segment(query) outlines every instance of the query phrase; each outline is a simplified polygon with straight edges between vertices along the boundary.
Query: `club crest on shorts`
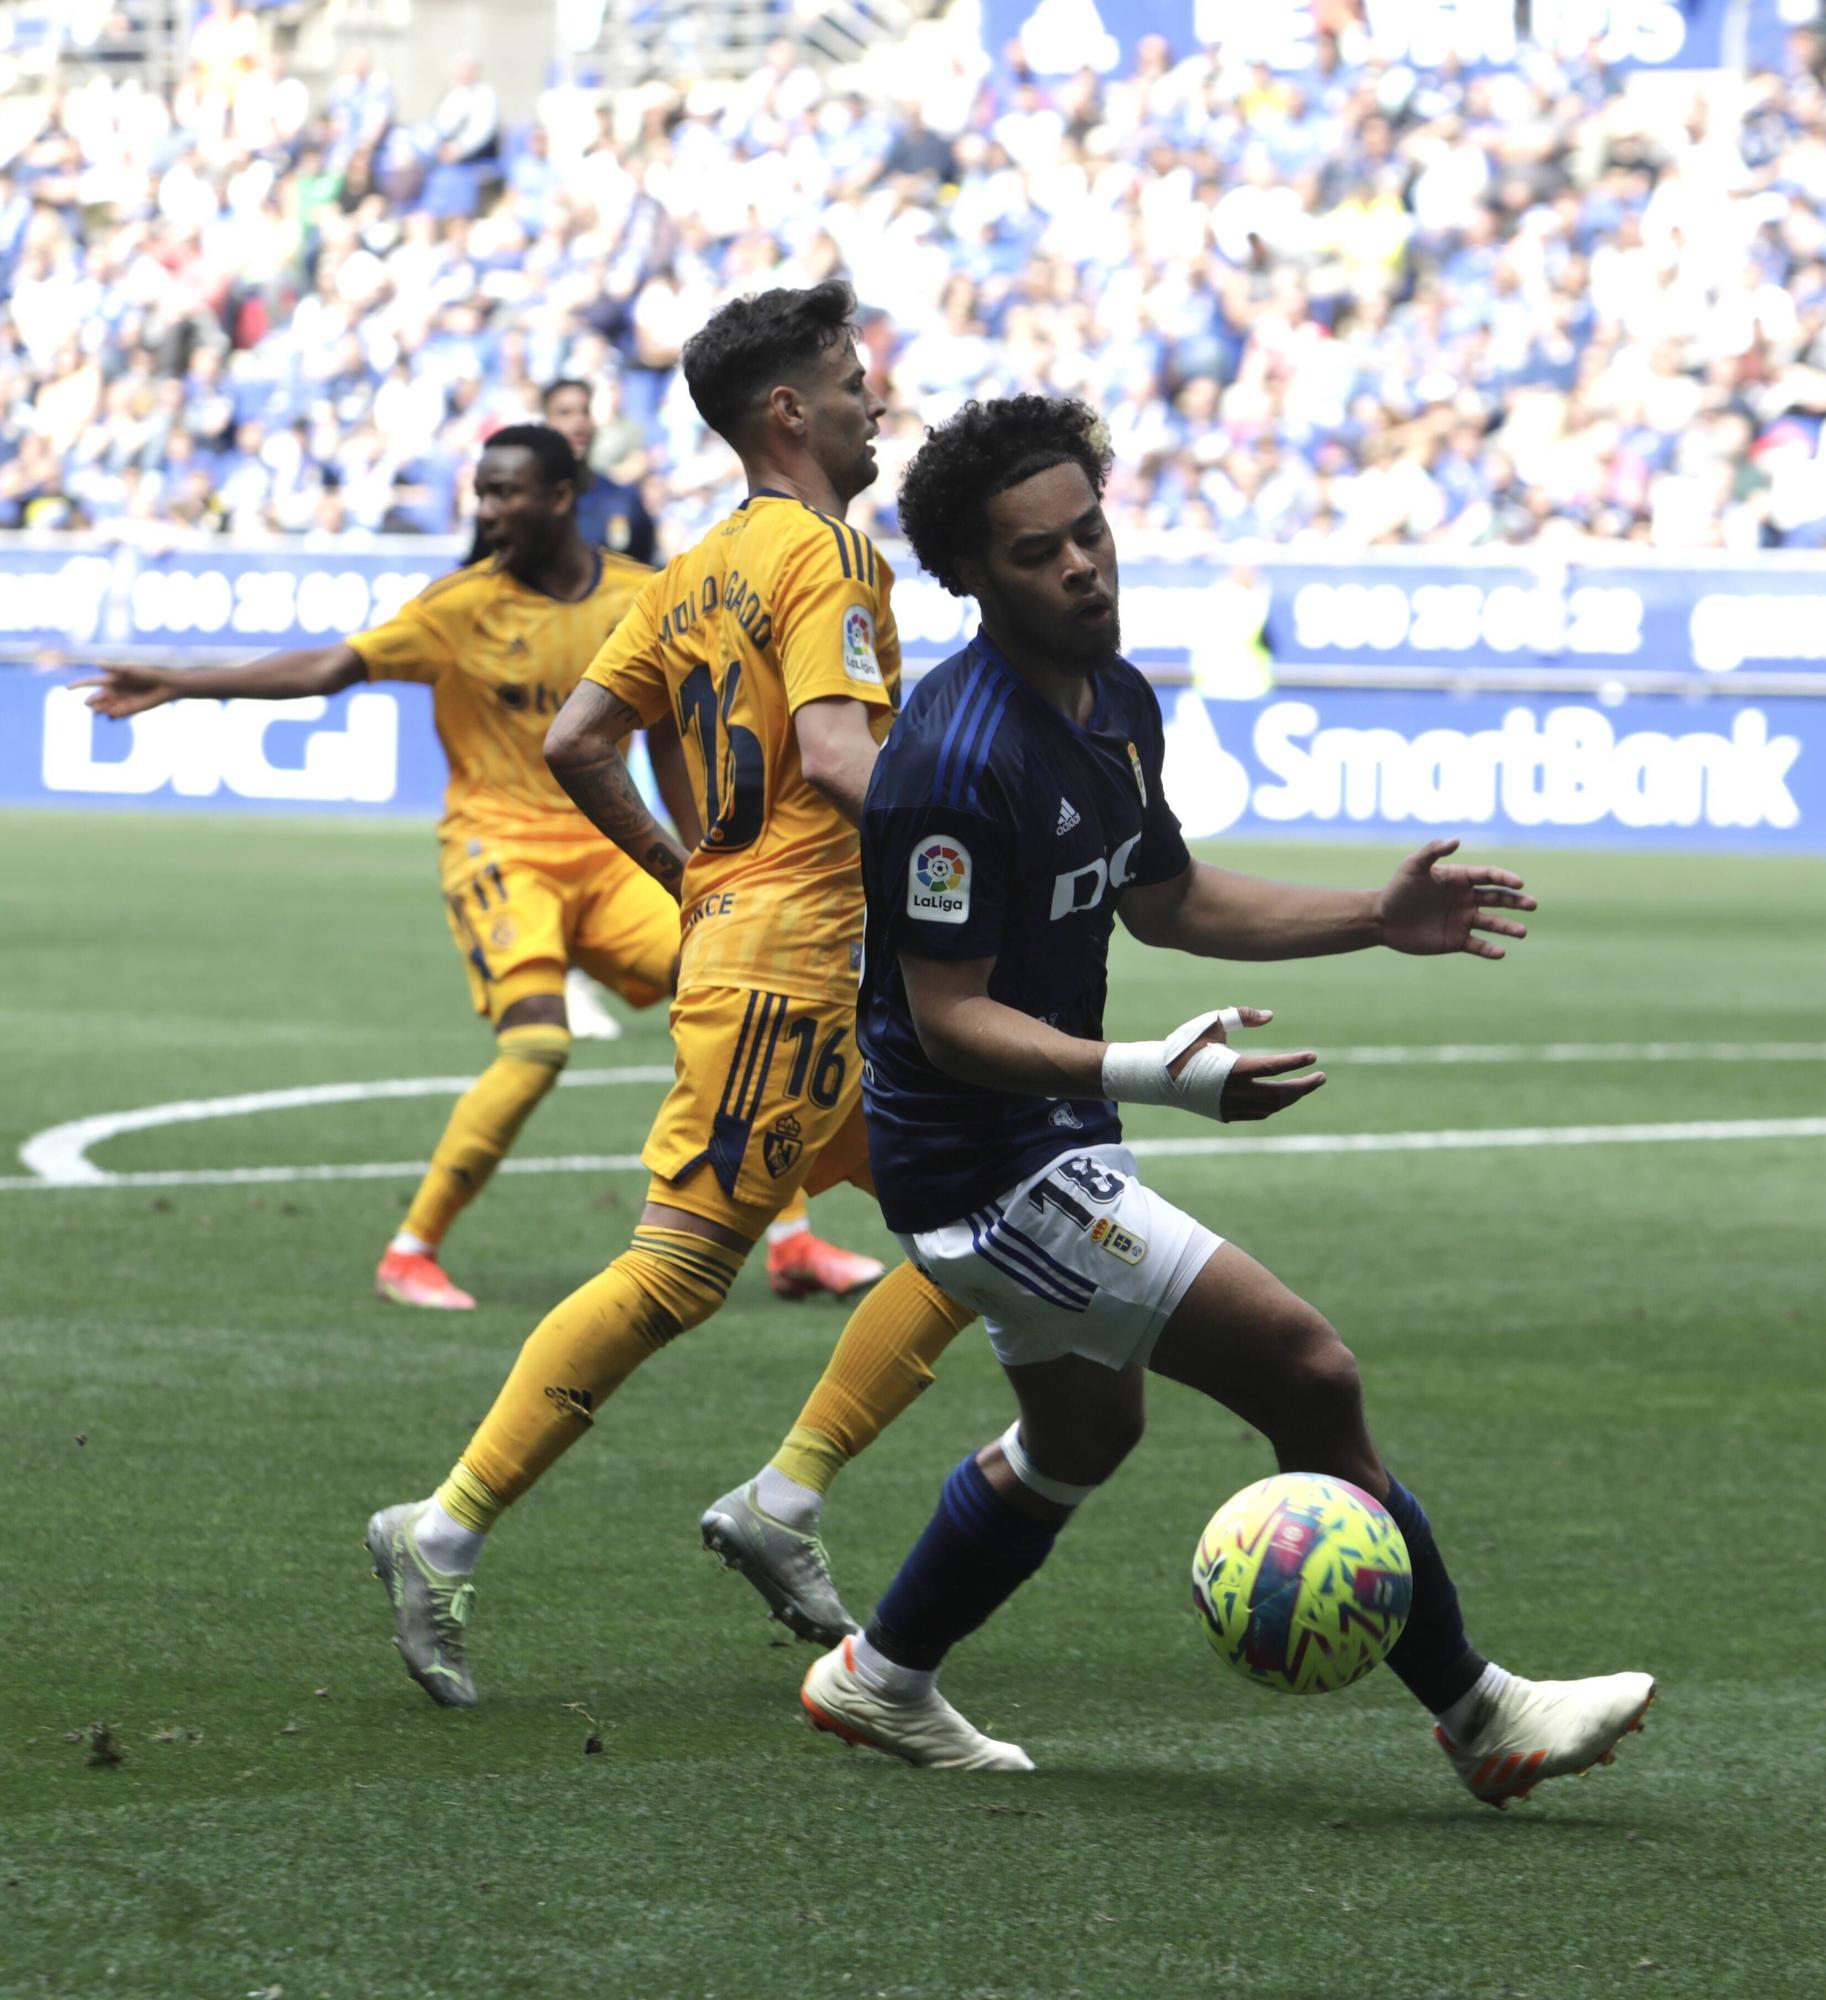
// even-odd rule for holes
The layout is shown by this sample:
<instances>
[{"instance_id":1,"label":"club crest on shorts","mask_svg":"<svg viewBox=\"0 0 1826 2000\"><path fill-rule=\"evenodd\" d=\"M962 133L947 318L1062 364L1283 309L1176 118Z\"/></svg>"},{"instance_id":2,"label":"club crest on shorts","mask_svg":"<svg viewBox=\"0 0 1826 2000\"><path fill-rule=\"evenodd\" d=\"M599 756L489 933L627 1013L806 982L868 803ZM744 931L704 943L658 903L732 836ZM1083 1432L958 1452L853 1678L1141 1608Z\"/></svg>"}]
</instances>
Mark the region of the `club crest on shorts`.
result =
<instances>
[{"instance_id":1,"label":"club crest on shorts","mask_svg":"<svg viewBox=\"0 0 1826 2000\"><path fill-rule=\"evenodd\" d=\"M1087 1233L1091 1241L1110 1254L1131 1265L1138 1265L1147 1257L1148 1242L1106 1216L1095 1219Z\"/></svg>"},{"instance_id":2,"label":"club crest on shorts","mask_svg":"<svg viewBox=\"0 0 1826 2000\"><path fill-rule=\"evenodd\" d=\"M907 915L933 922L962 924L969 916L971 859L961 842L948 838L917 842L909 863Z\"/></svg>"},{"instance_id":3,"label":"club crest on shorts","mask_svg":"<svg viewBox=\"0 0 1826 2000\"><path fill-rule=\"evenodd\" d=\"M763 1161L770 1176L779 1180L790 1172L801 1156L803 1149L802 1126L791 1113L783 1113L763 1136L762 1145Z\"/></svg>"},{"instance_id":4,"label":"club crest on shorts","mask_svg":"<svg viewBox=\"0 0 1826 2000\"><path fill-rule=\"evenodd\" d=\"M852 605L845 614L843 625L842 655L844 672L853 681L877 687L883 686L881 671L876 657L874 619L863 605Z\"/></svg>"}]
</instances>

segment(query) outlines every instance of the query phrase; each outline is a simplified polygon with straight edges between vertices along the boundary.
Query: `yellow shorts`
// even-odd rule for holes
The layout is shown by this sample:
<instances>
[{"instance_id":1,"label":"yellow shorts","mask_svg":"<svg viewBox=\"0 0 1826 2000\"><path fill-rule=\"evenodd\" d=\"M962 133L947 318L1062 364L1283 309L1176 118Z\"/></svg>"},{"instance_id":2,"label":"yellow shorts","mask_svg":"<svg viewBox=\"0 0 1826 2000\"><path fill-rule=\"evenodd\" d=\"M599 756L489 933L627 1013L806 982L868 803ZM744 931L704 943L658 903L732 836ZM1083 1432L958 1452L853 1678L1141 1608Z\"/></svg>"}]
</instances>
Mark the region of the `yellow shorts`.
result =
<instances>
[{"instance_id":1,"label":"yellow shorts","mask_svg":"<svg viewBox=\"0 0 1826 2000\"><path fill-rule=\"evenodd\" d=\"M679 904L644 870L608 842L496 840L483 836L459 836L443 842L440 873L452 934L465 959L475 1011L495 1019L518 999L561 992L567 967L579 966L636 1007L650 1006L672 991L680 945Z\"/></svg>"},{"instance_id":2,"label":"yellow shorts","mask_svg":"<svg viewBox=\"0 0 1826 2000\"><path fill-rule=\"evenodd\" d=\"M648 1199L702 1215L754 1241L799 1187L813 1195L844 1180L873 1193L863 1122L853 1000L804 1000L752 989L694 986L675 999L670 1022L675 1048L675 1081L657 1115L641 1159L653 1174Z\"/></svg>"}]
</instances>

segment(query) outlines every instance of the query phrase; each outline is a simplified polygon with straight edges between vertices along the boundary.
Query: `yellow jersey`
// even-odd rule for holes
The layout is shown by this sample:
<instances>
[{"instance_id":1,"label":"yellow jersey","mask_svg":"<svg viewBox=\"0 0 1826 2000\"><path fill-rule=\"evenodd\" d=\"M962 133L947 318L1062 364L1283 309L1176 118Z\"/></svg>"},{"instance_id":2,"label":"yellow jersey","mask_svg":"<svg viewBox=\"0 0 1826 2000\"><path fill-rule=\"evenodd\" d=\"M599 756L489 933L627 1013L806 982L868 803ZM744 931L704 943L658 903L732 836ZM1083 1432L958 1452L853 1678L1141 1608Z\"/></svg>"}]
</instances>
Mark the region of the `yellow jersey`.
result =
<instances>
[{"instance_id":1,"label":"yellow jersey","mask_svg":"<svg viewBox=\"0 0 1826 2000\"><path fill-rule=\"evenodd\" d=\"M792 715L806 702L839 695L866 703L875 740L884 738L898 701L899 645L890 607L891 571L865 535L788 496L761 491L650 580L585 674L630 705L649 726L669 712L676 717L705 834L683 877L684 939L679 985L750 987L806 999L855 997L863 925L859 832L803 776Z\"/></svg>"},{"instance_id":2,"label":"yellow jersey","mask_svg":"<svg viewBox=\"0 0 1826 2000\"><path fill-rule=\"evenodd\" d=\"M546 731L607 635L654 572L646 566L604 551L593 551L599 568L592 589L575 603L553 599L486 559L433 583L384 624L349 639L370 677L428 683L433 689L434 723L449 766L442 831L599 844L602 837L553 779L542 754Z\"/></svg>"}]
</instances>

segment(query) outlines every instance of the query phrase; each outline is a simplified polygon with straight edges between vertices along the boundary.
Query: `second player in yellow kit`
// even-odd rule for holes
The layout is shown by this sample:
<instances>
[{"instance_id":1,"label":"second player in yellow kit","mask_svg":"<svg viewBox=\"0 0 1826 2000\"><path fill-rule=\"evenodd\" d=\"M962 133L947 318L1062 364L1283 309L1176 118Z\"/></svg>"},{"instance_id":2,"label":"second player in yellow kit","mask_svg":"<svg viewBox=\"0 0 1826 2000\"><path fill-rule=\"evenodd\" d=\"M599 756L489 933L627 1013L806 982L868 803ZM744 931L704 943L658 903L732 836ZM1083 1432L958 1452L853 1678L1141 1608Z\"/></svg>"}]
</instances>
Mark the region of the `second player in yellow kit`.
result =
<instances>
[{"instance_id":1,"label":"second player in yellow kit","mask_svg":"<svg viewBox=\"0 0 1826 2000\"><path fill-rule=\"evenodd\" d=\"M805 778L793 717L810 702L860 702L874 743L884 737L897 700L900 658L889 603L890 571L865 536L791 496L761 490L699 545L650 582L585 674L650 726L675 714L706 831L683 876L684 931L678 995L672 1013L677 1075L642 1154L655 1179L650 1198L706 1218L752 1242L790 1191L867 1175L853 1013L863 920L857 832Z\"/></svg>"},{"instance_id":2,"label":"second player in yellow kit","mask_svg":"<svg viewBox=\"0 0 1826 2000\"><path fill-rule=\"evenodd\" d=\"M746 502L644 587L552 728L546 751L557 778L600 831L681 898L684 936L674 1013L675 1079L647 1140L648 1201L626 1252L549 1313L527 1340L494 1405L433 1497L383 1509L369 1520L368 1545L393 1603L397 1643L409 1672L440 1703L474 1702L464 1637L474 1593L468 1578L494 1522L588 1429L610 1395L651 1355L717 1310L752 1246L796 1188L869 1181L854 1030L863 912L857 821L878 747L892 720L900 671L887 565L842 510L875 475L871 440L882 410L854 348L848 287L830 282L803 292L775 291L725 307L685 349L686 380L701 413L740 452L750 487ZM931 1361L972 1316L902 1262L851 1317L827 1373L774 1464L704 1515L705 1542L749 1577L793 1631L829 1643L855 1626L835 1593L816 1528L824 1487L931 1380ZM703 830L688 857L654 822L617 753L621 737L669 717L677 724Z\"/></svg>"},{"instance_id":3,"label":"second player in yellow kit","mask_svg":"<svg viewBox=\"0 0 1826 2000\"><path fill-rule=\"evenodd\" d=\"M369 679L421 682L432 688L435 726L450 767L439 839L440 878L453 936L464 959L476 1011L495 1020L527 996L561 993L566 964L576 962L637 1006L650 1005L670 991L679 938L678 906L640 866L604 843L552 778L542 753L546 730L588 663L653 572L622 557L587 549L582 594L561 600L492 559L475 563L432 585L384 624L348 640ZM486 494L496 467L486 460L481 479Z\"/></svg>"}]
</instances>

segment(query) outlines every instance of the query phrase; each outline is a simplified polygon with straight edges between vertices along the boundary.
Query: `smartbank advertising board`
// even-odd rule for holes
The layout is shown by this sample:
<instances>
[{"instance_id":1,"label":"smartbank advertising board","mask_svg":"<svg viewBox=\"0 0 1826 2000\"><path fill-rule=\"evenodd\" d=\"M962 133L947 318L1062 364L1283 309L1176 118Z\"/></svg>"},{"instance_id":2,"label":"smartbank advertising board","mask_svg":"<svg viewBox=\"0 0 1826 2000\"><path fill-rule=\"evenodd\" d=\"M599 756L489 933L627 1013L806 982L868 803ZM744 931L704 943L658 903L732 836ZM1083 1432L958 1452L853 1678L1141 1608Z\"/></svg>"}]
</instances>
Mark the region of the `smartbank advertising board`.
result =
<instances>
[{"instance_id":1,"label":"smartbank advertising board","mask_svg":"<svg viewBox=\"0 0 1826 2000\"><path fill-rule=\"evenodd\" d=\"M1166 789L1190 836L1413 837L1445 831L1520 843L1826 852L1826 700L1805 697L1747 701L1650 695L1612 700L1409 691L1276 691L1252 701L1212 700L1170 685L1161 689L1167 731ZM185 702L118 724L95 717L64 678L0 671L0 805L431 814L438 809L443 771L424 689L380 687L286 703Z\"/></svg>"}]
</instances>

